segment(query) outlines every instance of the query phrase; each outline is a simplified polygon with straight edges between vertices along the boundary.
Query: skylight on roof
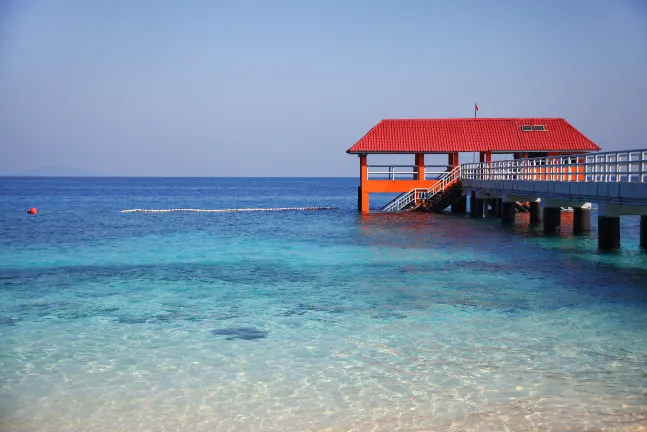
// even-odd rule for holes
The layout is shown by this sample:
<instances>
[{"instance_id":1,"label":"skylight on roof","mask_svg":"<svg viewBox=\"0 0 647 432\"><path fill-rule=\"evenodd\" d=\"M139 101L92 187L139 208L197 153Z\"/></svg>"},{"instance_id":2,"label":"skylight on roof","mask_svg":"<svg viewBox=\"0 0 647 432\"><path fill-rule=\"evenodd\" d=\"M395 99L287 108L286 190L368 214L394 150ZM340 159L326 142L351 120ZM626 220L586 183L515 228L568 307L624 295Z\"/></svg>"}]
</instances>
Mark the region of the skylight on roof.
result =
<instances>
[{"instance_id":1,"label":"skylight on roof","mask_svg":"<svg viewBox=\"0 0 647 432\"><path fill-rule=\"evenodd\" d=\"M546 131L545 125L523 125L521 126L520 127L521 131L527 132L530 131Z\"/></svg>"}]
</instances>

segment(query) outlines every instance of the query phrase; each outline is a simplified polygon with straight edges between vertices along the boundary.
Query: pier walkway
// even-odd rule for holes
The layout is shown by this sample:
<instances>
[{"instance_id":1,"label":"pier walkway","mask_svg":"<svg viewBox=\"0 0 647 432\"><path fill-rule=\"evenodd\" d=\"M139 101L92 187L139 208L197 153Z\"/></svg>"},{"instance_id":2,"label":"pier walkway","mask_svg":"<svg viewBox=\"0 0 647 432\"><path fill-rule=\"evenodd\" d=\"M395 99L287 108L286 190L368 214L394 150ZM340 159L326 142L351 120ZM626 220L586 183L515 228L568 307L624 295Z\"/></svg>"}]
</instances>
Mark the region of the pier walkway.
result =
<instances>
[{"instance_id":1,"label":"pier walkway","mask_svg":"<svg viewBox=\"0 0 647 432\"><path fill-rule=\"evenodd\" d=\"M453 212L465 212L465 197L470 194L470 212L473 217L486 217L491 206L493 216L500 216L503 223L513 222L518 203L525 203L529 209L531 223L543 220L545 234L559 233L560 227L560 214L563 207L573 208L574 214L573 230L576 234L590 230L590 213L591 203L598 204L599 249L614 249L620 246L620 215L641 215L641 246L647 249L647 149L631 150L507 160L490 162L462 164L440 177L438 183L428 189L415 189L399 196L384 207L383 211L397 211L407 209L427 209L433 211L441 211L451 204Z\"/></svg>"}]
</instances>

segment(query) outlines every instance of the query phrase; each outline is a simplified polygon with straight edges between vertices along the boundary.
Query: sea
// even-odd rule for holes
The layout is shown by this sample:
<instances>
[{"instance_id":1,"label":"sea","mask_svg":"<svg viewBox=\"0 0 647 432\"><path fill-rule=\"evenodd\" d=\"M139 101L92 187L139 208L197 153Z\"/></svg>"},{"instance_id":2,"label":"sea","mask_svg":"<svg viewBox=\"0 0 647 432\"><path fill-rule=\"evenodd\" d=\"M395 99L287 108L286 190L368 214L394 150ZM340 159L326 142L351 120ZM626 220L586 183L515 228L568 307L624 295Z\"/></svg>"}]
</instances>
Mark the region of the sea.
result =
<instances>
[{"instance_id":1,"label":"sea","mask_svg":"<svg viewBox=\"0 0 647 432\"><path fill-rule=\"evenodd\" d=\"M527 213L517 213L514 225L504 227L495 217L479 220L463 215L422 213L358 214L356 178L58 178L0 177L0 432L117 431L647 431L647 254L638 247L639 218L621 217L622 248L613 252L598 252L595 210L590 234L572 236L572 213L563 212L561 236L543 236L541 226L530 226ZM227 208L335 207L331 210L200 213L121 213L126 209ZM379 209L390 197L372 197L371 207Z\"/></svg>"}]
</instances>

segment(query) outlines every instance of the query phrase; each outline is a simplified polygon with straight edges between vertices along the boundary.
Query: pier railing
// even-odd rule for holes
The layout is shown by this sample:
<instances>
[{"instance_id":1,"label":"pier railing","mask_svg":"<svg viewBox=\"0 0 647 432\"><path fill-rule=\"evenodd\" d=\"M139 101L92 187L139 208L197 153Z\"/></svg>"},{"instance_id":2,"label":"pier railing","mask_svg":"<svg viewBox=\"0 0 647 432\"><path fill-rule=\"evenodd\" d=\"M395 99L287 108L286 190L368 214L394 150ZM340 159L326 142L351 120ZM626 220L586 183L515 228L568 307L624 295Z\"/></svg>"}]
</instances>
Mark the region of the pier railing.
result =
<instances>
[{"instance_id":1,"label":"pier railing","mask_svg":"<svg viewBox=\"0 0 647 432\"><path fill-rule=\"evenodd\" d=\"M412 203L431 199L457 182L461 175L461 166L458 166L451 170L452 171L445 172L439 177L437 182L431 187L427 189L421 188L417 188L400 195L386 205L382 210L388 212L401 210L408 206Z\"/></svg>"},{"instance_id":2,"label":"pier railing","mask_svg":"<svg viewBox=\"0 0 647 432\"><path fill-rule=\"evenodd\" d=\"M367 165L367 180L410 180L419 174L419 165ZM425 176L424 180L433 180L438 179L450 171L453 167L446 165L424 165Z\"/></svg>"},{"instance_id":3,"label":"pier railing","mask_svg":"<svg viewBox=\"0 0 647 432\"><path fill-rule=\"evenodd\" d=\"M540 181L593 182L618 182L647 183L647 149L640 149L612 152L602 152L576 155L543 157L479 163L470 163L461 165L462 169L461 178L473 180L517 180Z\"/></svg>"}]
</instances>

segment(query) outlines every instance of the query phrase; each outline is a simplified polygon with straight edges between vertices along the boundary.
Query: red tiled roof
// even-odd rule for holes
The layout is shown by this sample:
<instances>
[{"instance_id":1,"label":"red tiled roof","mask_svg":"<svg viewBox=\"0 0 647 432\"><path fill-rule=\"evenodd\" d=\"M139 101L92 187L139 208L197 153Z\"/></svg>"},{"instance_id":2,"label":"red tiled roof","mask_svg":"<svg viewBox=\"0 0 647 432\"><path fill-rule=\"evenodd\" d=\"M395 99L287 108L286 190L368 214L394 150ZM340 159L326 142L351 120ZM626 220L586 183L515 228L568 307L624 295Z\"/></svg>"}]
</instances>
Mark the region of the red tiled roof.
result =
<instances>
[{"instance_id":1,"label":"red tiled roof","mask_svg":"<svg viewBox=\"0 0 647 432\"><path fill-rule=\"evenodd\" d=\"M346 153L435 153L491 151L495 152L598 151L599 147L565 120L561 118L469 118L465 119L389 119L381 121L353 146ZM523 125L543 125L545 130L521 131Z\"/></svg>"}]
</instances>

